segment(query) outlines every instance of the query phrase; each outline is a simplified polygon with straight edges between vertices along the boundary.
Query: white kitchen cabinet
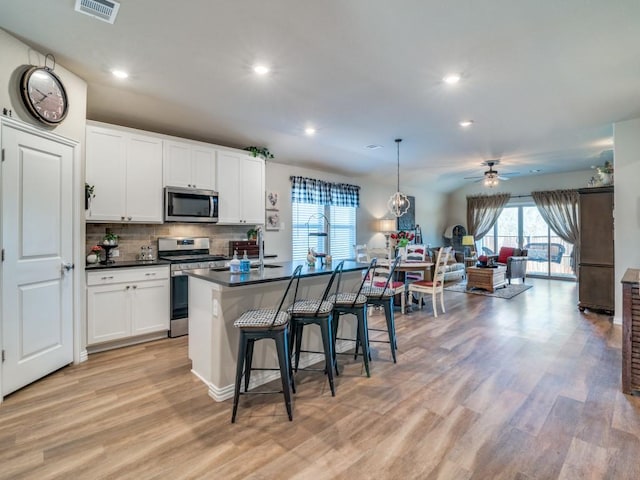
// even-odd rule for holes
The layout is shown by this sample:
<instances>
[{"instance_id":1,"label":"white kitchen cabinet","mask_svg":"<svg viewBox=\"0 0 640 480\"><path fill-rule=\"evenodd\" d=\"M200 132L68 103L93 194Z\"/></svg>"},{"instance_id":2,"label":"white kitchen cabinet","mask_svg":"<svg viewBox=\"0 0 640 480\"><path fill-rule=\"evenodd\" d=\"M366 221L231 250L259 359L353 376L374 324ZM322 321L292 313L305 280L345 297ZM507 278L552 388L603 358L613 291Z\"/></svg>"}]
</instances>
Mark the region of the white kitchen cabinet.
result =
<instances>
[{"instance_id":1,"label":"white kitchen cabinet","mask_svg":"<svg viewBox=\"0 0 640 480\"><path fill-rule=\"evenodd\" d=\"M172 186L188 188L215 190L216 184L215 178L216 172L216 150L207 146L183 142L169 141L165 141L164 148L164 186Z\"/></svg>"},{"instance_id":2,"label":"white kitchen cabinet","mask_svg":"<svg viewBox=\"0 0 640 480\"><path fill-rule=\"evenodd\" d=\"M264 224L265 194L265 165L262 159L253 157L239 153L223 151L218 151L217 174L219 198L219 223L231 223Z\"/></svg>"},{"instance_id":3,"label":"white kitchen cabinet","mask_svg":"<svg viewBox=\"0 0 640 480\"><path fill-rule=\"evenodd\" d=\"M87 273L87 346L158 332L168 331L170 310L169 301L169 266L147 267L104 269Z\"/></svg>"},{"instance_id":4,"label":"white kitchen cabinet","mask_svg":"<svg viewBox=\"0 0 640 480\"><path fill-rule=\"evenodd\" d=\"M163 223L162 176L162 140L150 135L138 134L127 131L92 125L88 125L86 131L86 182L94 187L95 198L92 199L86 218L91 222L114 222Z\"/></svg>"}]
</instances>

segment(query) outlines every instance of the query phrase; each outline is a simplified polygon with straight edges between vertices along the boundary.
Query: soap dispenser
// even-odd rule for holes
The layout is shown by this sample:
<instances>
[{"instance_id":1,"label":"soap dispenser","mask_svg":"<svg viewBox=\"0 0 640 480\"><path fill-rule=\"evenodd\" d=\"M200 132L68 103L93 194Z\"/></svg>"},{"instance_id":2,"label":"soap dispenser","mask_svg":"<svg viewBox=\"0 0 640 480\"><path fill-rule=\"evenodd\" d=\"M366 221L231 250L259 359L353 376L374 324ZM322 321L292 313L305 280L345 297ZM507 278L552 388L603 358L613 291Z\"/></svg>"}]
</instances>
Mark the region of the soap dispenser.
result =
<instances>
[{"instance_id":1,"label":"soap dispenser","mask_svg":"<svg viewBox=\"0 0 640 480\"><path fill-rule=\"evenodd\" d=\"M237 250L234 250L234 254L233 258L230 262L229 265L231 274L232 273L239 273L240 271L240 265L241 263L237 256Z\"/></svg>"},{"instance_id":2,"label":"soap dispenser","mask_svg":"<svg viewBox=\"0 0 640 480\"><path fill-rule=\"evenodd\" d=\"M247 251L245 249L243 257L240 262L240 272L243 273L250 273L250 261L247 255Z\"/></svg>"}]
</instances>

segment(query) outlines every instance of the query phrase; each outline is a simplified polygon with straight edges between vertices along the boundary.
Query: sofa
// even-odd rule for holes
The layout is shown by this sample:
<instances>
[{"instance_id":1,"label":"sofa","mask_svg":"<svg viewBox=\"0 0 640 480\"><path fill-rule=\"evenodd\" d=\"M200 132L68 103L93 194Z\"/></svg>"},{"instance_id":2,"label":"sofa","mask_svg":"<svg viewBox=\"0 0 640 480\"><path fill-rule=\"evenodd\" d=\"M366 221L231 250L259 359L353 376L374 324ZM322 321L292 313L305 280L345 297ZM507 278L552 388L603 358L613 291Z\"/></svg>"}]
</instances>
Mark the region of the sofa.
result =
<instances>
[{"instance_id":1,"label":"sofa","mask_svg":"<svg viewBox=\"0 0 640 480\"><path fill-rule=\"evenodd\" d=\"M451 255L449 257L444 277L445 283L450 282L459 281L465 278L466 274L466 270L463 252L452 251ZM440 247L432 248L430 253L431 259L434 262L437 257L438 251ZM434 278L435 269L435 265L431 267L431 278Z\"/></svg>"}]
</instances>

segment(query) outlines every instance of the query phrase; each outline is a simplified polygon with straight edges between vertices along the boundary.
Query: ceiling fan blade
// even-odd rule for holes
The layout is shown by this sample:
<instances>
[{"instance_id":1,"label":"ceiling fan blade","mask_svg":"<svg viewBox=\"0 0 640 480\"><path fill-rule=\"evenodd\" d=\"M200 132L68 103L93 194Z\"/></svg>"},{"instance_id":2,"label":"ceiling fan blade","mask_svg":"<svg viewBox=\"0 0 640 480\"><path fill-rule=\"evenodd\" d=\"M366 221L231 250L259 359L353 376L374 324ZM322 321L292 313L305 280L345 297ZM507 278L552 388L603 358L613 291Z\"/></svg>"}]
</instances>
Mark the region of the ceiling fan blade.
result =
<instances>
[{"instance_id":1,"label":"ceiling fan blade","mask_svg":"<svg viewBox=\"0 0 640 480\"><path fill-rule=\"evenodd\" d=\"M485 177L483 176L474 176L472 177L465 177L462 179L469 180L482 179Z\"/></svg>"},{"instance_id":2,"label":"ceiling fan blade","mask_svg":"<svg viewBox=\"0 0 640 480\"><path fill-rule=\"evenodd\" d=\"M499 175L496 177L500 180L509 180L509 178L507 177L501 176L503 175Z\"/></svg>"}]
</instances>

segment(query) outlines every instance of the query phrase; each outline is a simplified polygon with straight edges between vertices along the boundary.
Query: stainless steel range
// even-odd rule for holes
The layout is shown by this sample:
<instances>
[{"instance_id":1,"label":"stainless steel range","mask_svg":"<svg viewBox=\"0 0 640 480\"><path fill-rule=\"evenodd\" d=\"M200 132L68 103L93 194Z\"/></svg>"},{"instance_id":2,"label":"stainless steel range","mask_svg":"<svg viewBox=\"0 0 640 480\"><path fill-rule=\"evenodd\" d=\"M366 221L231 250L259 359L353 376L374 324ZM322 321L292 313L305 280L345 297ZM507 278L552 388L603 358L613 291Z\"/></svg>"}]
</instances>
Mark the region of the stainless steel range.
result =
<instances>
[{"instance_id":1,"label":"stainless steel range","mask_svg":"<svg viewBox=\"0 0 640 480\"><path fill-rule=\"evenodd\" d=\"M190 270L225 266L226 257L222 255L210 255L209 250L209 238L203 237L164 237L158 239L158 258L170 262L171 278L170 298L171 296L170 328L169 337L175 337L188 334L188 277L185 273Z\"/></svg>"}]
</instances>

